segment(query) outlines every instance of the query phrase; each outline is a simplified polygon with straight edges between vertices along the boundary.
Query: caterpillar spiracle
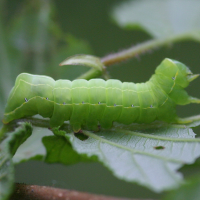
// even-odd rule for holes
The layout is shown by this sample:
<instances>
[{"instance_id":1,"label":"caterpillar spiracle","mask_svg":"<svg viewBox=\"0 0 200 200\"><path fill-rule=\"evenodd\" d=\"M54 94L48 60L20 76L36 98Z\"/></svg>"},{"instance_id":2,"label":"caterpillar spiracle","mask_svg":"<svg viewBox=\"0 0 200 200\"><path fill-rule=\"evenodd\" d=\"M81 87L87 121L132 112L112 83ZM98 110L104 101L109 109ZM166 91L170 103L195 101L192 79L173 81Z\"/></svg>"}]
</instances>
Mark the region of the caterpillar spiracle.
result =
<instances>
[{"instance_id":1,"label":"caterpillar spiracle","mask_svg":"<svg viewBox=\"0 0 200 200\"><path fill-rule=\"evenodd\" d=\"M91 130L96 130L99 124L104 128L111 128L114 121L125 124L136 123L150 123L156 120L160 120L170 123L183 123L187 122L178 117L175 110L176 105L183 105L191 103L200 103L200 99L195 98L188 95L184 89L188 84L200 75L192 73L187 66L180 62L166 58L162 62L155 70L155 74L151 76L150 80L144 83L122 82L118 80L112 79L106 81L102 79L92 79L88 81L83 79L71 81L67 80L58 80L56 81L52 78L47 76L35 75L24 73L18 75L15 84L10 93L5 110L3 122L7 123L13 120L38 114L46 118L50 118L50 127L56 127L61 126L64 122L69 120L74 132L78 132L83 124Z\"/></svg>"}]
</instances>

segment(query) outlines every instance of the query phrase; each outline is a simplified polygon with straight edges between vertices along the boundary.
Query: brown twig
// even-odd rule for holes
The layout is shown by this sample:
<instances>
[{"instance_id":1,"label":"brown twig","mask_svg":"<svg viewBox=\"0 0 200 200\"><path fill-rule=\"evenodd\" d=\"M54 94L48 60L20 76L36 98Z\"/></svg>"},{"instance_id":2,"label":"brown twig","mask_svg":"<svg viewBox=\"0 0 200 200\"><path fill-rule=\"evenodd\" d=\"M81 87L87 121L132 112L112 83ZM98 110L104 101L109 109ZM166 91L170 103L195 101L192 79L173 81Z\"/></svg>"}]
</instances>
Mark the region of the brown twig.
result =
<instances>
[{"instance_id":1,"label":"brown twig","mask_svg":"<svg viewBox=\"0 0 200 200\"><path fill-rule=\"evenodd\" d=\"M140 199L136 199L118 198L105 196L92 194L70 190L55 188L45 186L29 185L24 184L16 183L15 188L15 190L10 198L10 200L138 200Z\"/></svg>"}]
</instances>

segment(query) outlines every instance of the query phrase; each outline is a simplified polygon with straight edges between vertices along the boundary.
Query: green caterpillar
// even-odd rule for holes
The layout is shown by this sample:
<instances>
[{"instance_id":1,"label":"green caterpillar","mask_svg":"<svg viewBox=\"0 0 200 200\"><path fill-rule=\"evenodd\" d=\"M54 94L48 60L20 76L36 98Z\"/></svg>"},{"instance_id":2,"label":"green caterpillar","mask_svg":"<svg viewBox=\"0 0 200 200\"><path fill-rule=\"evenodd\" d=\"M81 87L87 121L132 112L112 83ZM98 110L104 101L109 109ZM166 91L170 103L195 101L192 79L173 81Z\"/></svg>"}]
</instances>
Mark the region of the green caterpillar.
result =
<instances>
[{"instance_id":1,"label":"green caterpillar","mask_svg":"<svg viewBox=\"0 0 200 200\"><path fill-rule=\"evenodd\" d=\"M189 121L179 118L176 113L175 105L183 105L191 103L200 103L200 99L195 98L188 95L184 88L188 86L190 82L200 75L195 75L183 64L174 60L166 58L162 62L157 68L149 81L142 83L122 82L118 80L110 80L106 81L102 79L92 79L88 81L83 79L71 81L67 80L55 80L47 76L35 75L24 73L18 75L15 84L10 93L5 110L3 122L7 123L13 120L38 114L46 118L50 118L50 123L51 127L57 127L62 125L65 121L69 120L72 127L76 133L80 130L82 125L86 125L91 130L97 130L98 124L104 128L108 128L112 127L113 120L124 124L129 124L134 122L139 123L150 123L156 120L178 123L188 123Z\"/></svg>"}]
</instances>

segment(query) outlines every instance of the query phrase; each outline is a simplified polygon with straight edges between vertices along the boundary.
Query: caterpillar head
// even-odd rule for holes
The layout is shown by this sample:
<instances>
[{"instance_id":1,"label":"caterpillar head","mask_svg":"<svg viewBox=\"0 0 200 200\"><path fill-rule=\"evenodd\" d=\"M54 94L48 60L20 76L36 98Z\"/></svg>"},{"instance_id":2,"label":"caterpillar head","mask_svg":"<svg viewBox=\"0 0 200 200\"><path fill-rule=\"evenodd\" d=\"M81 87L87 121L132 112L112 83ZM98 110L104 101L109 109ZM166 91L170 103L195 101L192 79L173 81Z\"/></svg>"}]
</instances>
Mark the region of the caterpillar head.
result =
<instances>
[{"instance_id":1,"label":"caterpillar head","mask_svg":"<svg viewBox=\"0 0 200 200\"><path fill-rule=\"evenodd\" d=\"M190 81L191 82L199 76L199 74L193 74L188 67L184 64L178 61L172 59L166 58L161 63L157 68L155 72L157 73L155 74L161 74L170 78L171 79L176 80L176 83L182 87L184 88L188 86Z\"/></svg>"}]
</instances>

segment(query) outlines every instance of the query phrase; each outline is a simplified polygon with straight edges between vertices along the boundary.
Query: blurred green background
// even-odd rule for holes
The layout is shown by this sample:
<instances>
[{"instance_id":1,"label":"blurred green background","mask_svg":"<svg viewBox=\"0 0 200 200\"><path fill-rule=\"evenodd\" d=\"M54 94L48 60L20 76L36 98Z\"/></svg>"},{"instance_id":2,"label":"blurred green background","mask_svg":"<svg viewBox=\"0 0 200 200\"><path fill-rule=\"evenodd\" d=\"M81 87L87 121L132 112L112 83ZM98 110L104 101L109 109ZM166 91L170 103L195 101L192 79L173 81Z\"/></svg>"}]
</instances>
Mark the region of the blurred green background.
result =
<instances>
[{"instance_id":1,"label":"blurred green background","mask_svg":"<svg viewBox=\"0 0 200 200\"><path fill-rule=\"evenodd\" d=\"M0 93L0 114L2 116L8 94L14 83L16 77L19 73L23 72L48 75L56 79L63 78L72 80L84 72L88 70L88 68L76 66L70 67L59 67L59 63L69 56L82 53L95 55L101 57L106 55L129 47L152 38L144 32L137 30L124 30L118 27L112 20L110 14L113 6L126 0L103 0L99 1L89 0L82 1L78 0L56 0L52 1L48 0L36 0L32 1L24 0L1 0L0 5ZM104 167L97 163L85 164L82 163L71 166L64 166L57 164L46 164L41 162L32 161L16 165L16 182L23 182L31 184L45 185L90 192L94 193L124 197L159 198L161 194L155 194L149 190L135 184L126 183L115 178ZM109 67L108 71L111 77L125 81L142 82L148 80L150 76L154 73L155 67L166 57L172 58L180 61L191 67L191 70L195 73L200 73L200 44L195 42L187 41L167 46L139 56L128 61ZM199 114L199 105L189 105L182 107L178 107L178 112L180 116L186 116ZM190 85L187 89L192 96L200 97L199 87L200 85L200 78ZM194 133L199 133L200 129L196 129Z\"/></svg>"}]
</instances>

